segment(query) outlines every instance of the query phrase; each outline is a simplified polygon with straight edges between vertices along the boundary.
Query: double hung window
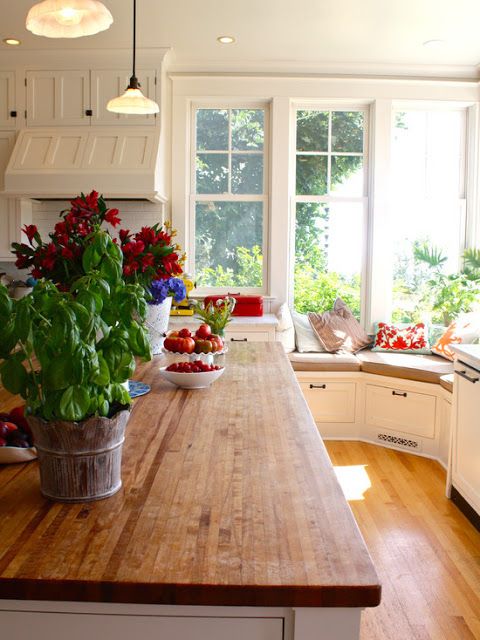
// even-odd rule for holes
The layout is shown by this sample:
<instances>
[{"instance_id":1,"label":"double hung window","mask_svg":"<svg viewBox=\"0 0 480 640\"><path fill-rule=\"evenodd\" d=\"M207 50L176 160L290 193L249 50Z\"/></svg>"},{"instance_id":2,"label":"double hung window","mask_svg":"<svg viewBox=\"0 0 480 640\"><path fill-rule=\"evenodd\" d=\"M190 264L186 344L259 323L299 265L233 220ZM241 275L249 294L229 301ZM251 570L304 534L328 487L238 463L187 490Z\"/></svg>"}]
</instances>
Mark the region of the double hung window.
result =
<instances>
[{"instance_id":1,"label":"double hung window","mask_svg":"<svg viewBox=\"0 0 480 640\"><path fill-rule=\"evenodd\" d=\"M392 296L393 300L392 320L405 322L423 320L443 321L441 308L435 308L439 300L434 297L431 281L433 277L439 282L436 271L446 276L459 270L466 239L465 232L466 200L465 196L466 110L424 109L394 111L392 134L392 159L390 181L390 214L392 222L393 272ZM446 279L441 306L445 307L466 293L461 281Z\"/></svg>"},{"instance_id":2,"label":"double hung window","mask_svg":"<svg viewBox=\"0 0 480 640\"><path fill-rule=\"evenodd\" d=\"M360 318L361 300L361 279L364 261L365 226L367 206L366 189L366 111L362 109L333 110L296 109L296 159L295 233L294 306L299 312L321 311L332 307L335 297L340 296L347 302L356 316Z\"/></svg>"},{"instance_id":3,"label":"double hung window","mask_svg":"<svg viewBox=\"0 0 480 640\"><path fill-rule=\"evenodd\" d=\"M194 108L194 156L195 166L192 171L191 200L194 243L190 248L194 264L195 278L199 289L209 289L264 292L266 280L264 263L268 201L267 194L266 135L268 114L265 106L256 105L247 107L223 108Z\"/></svg>"}]
</instances>

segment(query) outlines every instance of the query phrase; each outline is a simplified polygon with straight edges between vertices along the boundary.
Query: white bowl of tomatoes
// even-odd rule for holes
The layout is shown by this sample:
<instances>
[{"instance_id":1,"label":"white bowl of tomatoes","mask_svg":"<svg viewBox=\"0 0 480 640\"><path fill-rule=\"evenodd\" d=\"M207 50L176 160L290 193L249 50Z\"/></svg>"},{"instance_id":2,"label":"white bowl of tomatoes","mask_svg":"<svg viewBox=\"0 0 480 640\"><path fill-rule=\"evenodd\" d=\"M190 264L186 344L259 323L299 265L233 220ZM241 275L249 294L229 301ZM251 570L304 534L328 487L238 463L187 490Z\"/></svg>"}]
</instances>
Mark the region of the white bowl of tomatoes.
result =
<instances>
[{"instance_id":1,"label":"white bowl of tomatoes","mask_svg":"<svg viewBox=\"0 0 480 640\"><path fill-rule=\"evenodd\" d=\"M187 361L173 363L168 366L160 368L160 374L167 380L178 387L186 389L199 389L208 387L224 373L225 367L218 365L210 364L198 360L193 362Z\"/></svg>"},{"instance_id":2,"label":"white bowl of tomatoes","mask_svg":"<svg viewBox=\"0 0 480 640\"><path fill-rule=\"evenodd\" d=\"M224 352L225 346L222 337L212 333L210 326L207 324L201 324L193 334L188 328L183 328L178 331L172 331L168 333L164 341L163 347L166 352L177 354L194 354L198 355L207 354L220 354Z\"/></svg>"}]
</instances>

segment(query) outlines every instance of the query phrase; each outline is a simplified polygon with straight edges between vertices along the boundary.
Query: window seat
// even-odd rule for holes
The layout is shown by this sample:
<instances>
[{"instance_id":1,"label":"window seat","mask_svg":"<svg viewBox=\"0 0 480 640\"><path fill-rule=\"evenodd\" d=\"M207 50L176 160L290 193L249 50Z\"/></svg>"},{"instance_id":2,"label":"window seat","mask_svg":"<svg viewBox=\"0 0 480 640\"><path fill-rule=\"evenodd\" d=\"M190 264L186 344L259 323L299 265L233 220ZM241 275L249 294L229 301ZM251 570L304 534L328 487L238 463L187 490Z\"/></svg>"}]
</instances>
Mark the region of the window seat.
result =
<instances>
[{"instance_id":1,"label":"window seat","mask_svg":"<svg viewBox=\"0 0 480 640\"><path fill-rule=\"evenodd\" d=\"M303 353L293 352L288 355L294 371L343 371L348 372L355 371L421 382L440 384L447 390L452 391L452 381L448 378L453 376L453 363L437 356L395 353L380 353L365 349L355 355L344 353L335 354L325 353Z\"/></svg>"}]
</instances>

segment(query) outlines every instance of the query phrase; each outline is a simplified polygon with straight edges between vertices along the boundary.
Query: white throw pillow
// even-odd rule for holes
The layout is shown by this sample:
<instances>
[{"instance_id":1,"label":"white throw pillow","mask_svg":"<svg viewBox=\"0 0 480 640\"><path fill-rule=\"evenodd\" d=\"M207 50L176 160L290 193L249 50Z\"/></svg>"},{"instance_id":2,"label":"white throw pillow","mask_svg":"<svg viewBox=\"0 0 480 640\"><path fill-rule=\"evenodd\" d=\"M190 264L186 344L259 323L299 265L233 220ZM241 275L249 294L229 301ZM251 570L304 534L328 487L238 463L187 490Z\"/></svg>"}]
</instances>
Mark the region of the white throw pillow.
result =
<instances>
[{"instance_id":1,"label":"white throw pillow","mask_svg":"<svg viewBox=\"0 0 480 640\"><path fill-rule=\"evenodd\" d=\"M295 350L295 331L292 317L287 303L283 303L280 307L276 314L278 322L276 329L276 339L281 342L286 353L289 353Z\"/></svg>"},{"instance_id":2,"label":"white throw pillow","mask_svg":"<svg viewBox=\"0 0 480 640\"><path fill-rule=\"evenodd\" d=\"M293 311L292 316L295 329L295 339L297 351L301 353L308 352L325 352L325 349L315 334L312 328L307 315Z\"/></svg>"}]
</instances>

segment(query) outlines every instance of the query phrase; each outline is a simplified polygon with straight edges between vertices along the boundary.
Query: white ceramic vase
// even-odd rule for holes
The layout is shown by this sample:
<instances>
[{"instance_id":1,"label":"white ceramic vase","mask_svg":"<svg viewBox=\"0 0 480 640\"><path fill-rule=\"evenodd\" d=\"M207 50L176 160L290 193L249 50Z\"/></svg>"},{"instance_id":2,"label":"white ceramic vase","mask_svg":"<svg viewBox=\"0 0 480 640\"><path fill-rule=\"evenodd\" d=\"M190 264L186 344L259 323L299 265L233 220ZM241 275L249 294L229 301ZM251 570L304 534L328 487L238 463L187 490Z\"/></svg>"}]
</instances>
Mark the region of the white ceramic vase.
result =
<instances>
[{"instance_id":1,"label":"white ceramic vase","mask_svg":"<svg viewBox=\"0 0 480 640\"><path fill-rule=\"evenodd\" d=\"M145 325L148 331L148 335L152 353L155 355L161 353L164 340L164 334L166 333L168 326L172 301L172 297L168 296L162 303L155 305L148 305L147 316L146 315Z\"/></svg>"}]
</instances>

